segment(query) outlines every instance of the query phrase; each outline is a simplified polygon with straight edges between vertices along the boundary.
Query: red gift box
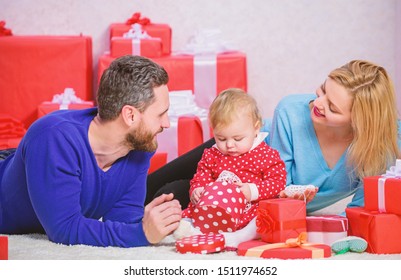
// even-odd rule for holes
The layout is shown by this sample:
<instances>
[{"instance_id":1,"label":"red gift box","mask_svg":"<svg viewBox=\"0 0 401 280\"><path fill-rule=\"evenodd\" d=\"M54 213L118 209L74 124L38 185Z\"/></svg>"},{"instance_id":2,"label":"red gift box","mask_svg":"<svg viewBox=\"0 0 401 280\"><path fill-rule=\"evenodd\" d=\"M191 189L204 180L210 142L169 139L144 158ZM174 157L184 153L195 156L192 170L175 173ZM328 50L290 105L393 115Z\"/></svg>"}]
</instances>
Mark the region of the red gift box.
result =
<instances>
[{"instance_id":1,"label":"red gift box","mask_svg":"<svg viewBox=\"0 0 401 280\"><path fill-rule=\"evenodd\" d=\"M6 236L0 236L0 260L8 260L8 237Z\"/></svg>"},{"instance_id":2,"label":"red gift box","mask_svg":"<svg viewBox=\"0 0 401 280\"><path fill-rule=\"evenodd\" d=\"M160 38L162 43L162 55L169 55L171 52L171 43L172 31L171 27L167 24L162 24L150 23L142 26L142 30L147 32L148 35L155 38ZM119 23L114 23L110 25L110 40L111 42L113 37L122 37L126 33L132 28L131 24Z\"/></svg>"},{"instance_id":3,"label":"red gift box","mask_svg":"<svg viewBox=\"0 0 401 280\"><path fill-rule=\"evenodd\" d=\"M90 108L94 106L94 102L92 101L84 101L81 103L61 104L46 101L41 103L38 107L38 118L39 118L45 115L54 111L61 110L76 110Z\"/></svg>"},{"instance_id":4,"label":"red gift box","mask_svg":"<svg viewBox=\"0 0 401 280\"><path fill-rule=\"evenodd\" d=\"M364 239L369 243L366 252L380 254L390 254L401 253L401 216L395 214L372 212L360 207L354 208L346 208L346 214L349 221L349 230L348 235L357 236Z\"/></svg>"},{"instance_id":5,"label":"red gift box","mask_svg":"<svg viewBox=\"0 0 401 280\"><path fill-rule=\"evenodd\" d=\"M346 217L338 215L324 215L320 216L306 216L306 225L308 236L308 242L315 243L321 243L329 245L333 244L336 241L347 236L348 230L348 220Z\"/></svg>"},{"instance_id":6,"label":"red gift box","mask_svg":"<svg viewBox=\"0 0 401 280\"><path fill-rule=\"evenodd\" d=\"M194 227L199 229L203 233L213 232L214 233L231 232L235 231L242 215L246 207L247 203L244 195L236 185L226 182L215 182L205 187L204 192L198 202L194 207L192 215L192 219Z\"/></svg>"},{"instance_id":7,"label":"red gift box","mask_svg":"<svg viewBox=\"0 0 401 280\"><path fill-rule=\"evenodd\" d=\"M134 55L138 55L150 58L161 57L162 55L162 43L160 38L143 39L134 39L118 37L114 37L111 39L110 52L111 57L118 57L131 54Z\"/></svg>"},{"instance_id":8,"label":"red gift box","mask_svg":"<svg viewBox=\"0 0 401 280\"><path fill-rule=\"evenodd\" d=\"M170 90L178 91L181 90L192 90L194 94L197 105L207 109L215 97L222 91L230 87L240 88L247 92L247 75L246 54L239 52L231 52L208 56L178 55L153 58L152 60L162 66L167 72L169 76L169 81L168 86ZM115 58L108 55L103 55L99 58L98 69L99 82L103 72Z\"/></svg>"},{"instance_id":9,"label":"red gift box","mask_svg":"<svg viewBox=\"0 0 401 280\"><path fill-rule=\"evenodd\" d=\"M42 101L50 100L55 92L60 92L69 87L74 88L78 97L84 100L92 100L92 50L91 37L83 36L7 36L5 37L0 37L0 68L2 72L0 76L0 112L5 113L22 121L27 129L37 117L37 107Z\"/></svg>"},{"instance_id":10,"label":"red gift box","mask_svg":"<svg viewBox=\"0 0 401 280\"><path fill-rule=\"evenodd\" d=\"M394 178L382 176L373 176L369 177L364 177L364 200L365 204L364 206L366 210L374 211L385 212L401 215L401 205L400 201L401 197L401 178Z\"/></svg>"},{"instance_id":11,"label":"red gift box","mask_svg":"<svg viewBox=\"0 0 401 280\"><path fill-rule=\"evenodd\" d=\"M244 256L266 258L289 259L307 259L326 258L331 256L331 247L325 244L306 243L306 235L301 242L300 237L296 241L291 239L285 242L281 243L268 243L258 240L253 240L241 243L238 246L237 254L240 256Z\"/></svg>"},{"instance_id":12,"label":"red gift box","mask_svg":"<svg viewBox=\"0 0 401 280\"><path fill-rule=\"evenodd\" d=\"M175 245L177 252L184 254L189 253L206 254L219 252L224 250L225 244L225 240L223 234L216 234L210 233L208 234L204 234L187 237L177 240Z\"/></svg>"},{"instance_id":13,"label":"red gift box","mask_svg":"<svg viewBox=\"0 0 401 280\"><path fill-rule=\"evenodd\" d=\"M256 224L257 222L257 232L260 233L262 241L270 243L274 243L283 242L290 238L295 238L301 233L306 231L306 205L304 201L286 198L279 198L275 199L271 199L263 200L259 202Z\"/></svg>"}]
</instances>

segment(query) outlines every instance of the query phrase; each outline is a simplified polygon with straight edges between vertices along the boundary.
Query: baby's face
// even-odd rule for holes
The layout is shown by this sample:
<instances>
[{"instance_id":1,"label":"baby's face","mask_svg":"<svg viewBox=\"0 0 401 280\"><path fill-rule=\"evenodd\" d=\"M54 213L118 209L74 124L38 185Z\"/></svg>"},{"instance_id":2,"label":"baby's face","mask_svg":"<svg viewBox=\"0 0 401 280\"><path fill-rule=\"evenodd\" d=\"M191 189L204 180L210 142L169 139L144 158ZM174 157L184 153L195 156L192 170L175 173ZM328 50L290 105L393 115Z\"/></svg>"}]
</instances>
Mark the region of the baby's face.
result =
<instances>
[{"instance_id":1,"label":"baby's face","mask_svg":"<svg viewBox=\"0 0 401 280\"><path fill-rule=\"evenodd\" d=\"M233 156L237 156L243 154L247 152L252 148L255 138L259 132L259 128L255 126L252 118L245 115L240 117L235 117L229 125L222 127L215 128L213 131L216 144L218 148L223 154Z\"/></svg>"}]
</instances>

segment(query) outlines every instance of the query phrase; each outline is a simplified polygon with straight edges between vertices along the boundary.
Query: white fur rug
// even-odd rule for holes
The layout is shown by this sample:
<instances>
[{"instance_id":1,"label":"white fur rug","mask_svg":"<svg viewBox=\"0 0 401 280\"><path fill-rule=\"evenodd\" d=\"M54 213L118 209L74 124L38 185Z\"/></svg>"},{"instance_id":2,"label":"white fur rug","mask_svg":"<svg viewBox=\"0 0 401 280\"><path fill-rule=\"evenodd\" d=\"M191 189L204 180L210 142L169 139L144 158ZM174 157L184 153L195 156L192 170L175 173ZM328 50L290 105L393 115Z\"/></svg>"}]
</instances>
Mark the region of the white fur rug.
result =
<instances>
[{"instance_id":1,"label":"white fur rug","mask_svg":"<svg viewBox=\"0 0 401 280\"><path fill-rule=\"evenodd\" d=\"M251 259L253 258L239 256L234 252L224 252L204 255L198 254L181 254L176 252L173 239L169 237L165 238L158 246L140 247L136 248L96 247L81 245L68 246L54 243L49 241L45 235L35 234L29 234L25 235L9 235L9 259L12 260L189 260L238 260ZM355 253L349 252L349 253L338 255L333 255L327 259L342 260L383 260L388 259L397 260L401 260L401 254L383 254ZM324 210L315 213L316 215L325 214L336 214L341 212L350 199L345 199Z\"/></svg>"}]
</instances>

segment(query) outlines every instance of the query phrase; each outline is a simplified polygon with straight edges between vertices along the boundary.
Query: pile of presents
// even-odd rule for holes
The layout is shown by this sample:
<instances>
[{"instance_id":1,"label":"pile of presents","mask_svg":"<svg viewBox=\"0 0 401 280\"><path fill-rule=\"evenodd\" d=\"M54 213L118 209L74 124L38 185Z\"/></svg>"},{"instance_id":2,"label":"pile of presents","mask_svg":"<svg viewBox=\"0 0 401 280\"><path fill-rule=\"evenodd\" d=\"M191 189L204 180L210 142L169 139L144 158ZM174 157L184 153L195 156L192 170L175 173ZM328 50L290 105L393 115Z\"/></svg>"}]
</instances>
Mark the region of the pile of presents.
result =
<instances>
[{"instance_id":1,"label":"pile of presents","mask_svg":"<svg viewBox=\"0 0 401 280\"><path fill-rule=\"evenodd\" d=\"M361 253L365 251L374 254L401 254L401 206L399 202L401 197L401 160L397 160L395 165L383 175L364 178L365 207L346 208L346 216L334 215L306 216L306 205L304 201L287 198L278 198L259 201L256 220L257 232L261 235L260 239L246 241L238 245L237 254L243 256L264 258L293 259L326 258L336 254L351 252ZM199 253L203 254L221 252L230 248L225 248L224 237L219 229L215 227L213 231L207 232L203 230L204 234L186 237L176 241L176 250L180 253ZM205 209L209 207L216 211L224 213L229 212L223 203L210 203L210 205L202 205ZM234 213L230 214L234 217Z\"/></svg>"},{"instance_id":2,"label":"pile of presents","mask_svg":"<svg viewBox=\"0 0 401 280\"><path fill-rule=\"evenodd\" d=\"M170 111L171 127L159 136L159 149L152 159L150 172L202 143L210 137L210 130L207 124L207 111L210 104L217 94L226 88L235 87L247 90L247 71L245 54L227 47L218 36L218 32L212 30L201 32L189 40L187 45L177 52L172 52L172 29L168 24L154 23L148 18L142 17L140 13L135 13L123 23L113 23L109 25L110 39L110 50L100 57L98 63L98 80L93 82L92 49L92 40L90 36L15 36L10 29L5 28L5 22L0 26L4 32L0 33L0 67L2 71L0 78L0 149L12 148L16 147L29 126L38 118L55 110L87 108L95 106L95 96L92 92L94 83L98 84L105 69L118 57L128 54L139 55L147 57L164 67L170 76L168 86L171 93L172 110ZM65 98L64 95L71 96L71 92L77 98Z\"/></svg>"}]
</instances>

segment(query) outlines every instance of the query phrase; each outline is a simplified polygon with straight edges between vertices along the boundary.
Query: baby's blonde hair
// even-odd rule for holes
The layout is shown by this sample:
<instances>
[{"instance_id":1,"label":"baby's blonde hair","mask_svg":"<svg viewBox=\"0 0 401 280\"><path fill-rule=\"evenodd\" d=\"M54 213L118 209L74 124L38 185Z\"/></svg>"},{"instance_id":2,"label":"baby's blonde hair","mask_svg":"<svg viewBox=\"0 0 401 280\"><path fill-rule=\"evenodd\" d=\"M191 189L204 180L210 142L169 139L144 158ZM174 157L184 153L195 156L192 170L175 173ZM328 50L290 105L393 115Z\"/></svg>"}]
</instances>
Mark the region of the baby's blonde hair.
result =
<instances>
[{"instance_id":1,"label":"baby's blonde hair","mask_svg":"<svg viewBox=\"0 0 401 280\"><path fill-rule=\"evenodd\" d=\"M397 143L398 137L397 111L394 88L392 82L384 68L367 61L358 60L354 60L341 67L332 71L329 75L329 77L347 89L349 93L353 96L353 103L351 111L351 119L354 137L347 154L347 163L351 166L357 177L362 178L366 176L381 175L391 165L395 164L395 159L399 157L399 151Z\"/></svg>"},{"instance_id":2,"label":"baby's blonde hair","mask_svg":"<svg viewBox=\"0 0 401 280\"><path fill-rule=\"evenodd\" d=\"M234 117L248 116L252 118L255 127L260 128L262 123L262 117L257 105L256 100L250 95L241 89L235 88L230 88L221 92L214 100L209 109L209 120L211 128L214 129L224 127L228 125L233 121Z\"/></svg>"}]
</instances>

